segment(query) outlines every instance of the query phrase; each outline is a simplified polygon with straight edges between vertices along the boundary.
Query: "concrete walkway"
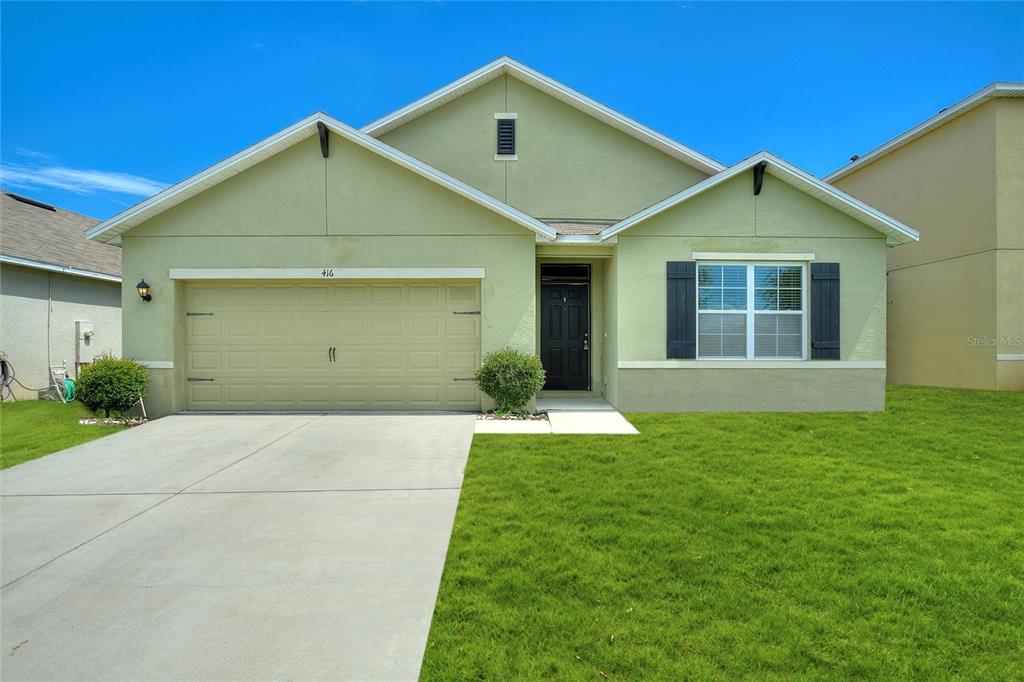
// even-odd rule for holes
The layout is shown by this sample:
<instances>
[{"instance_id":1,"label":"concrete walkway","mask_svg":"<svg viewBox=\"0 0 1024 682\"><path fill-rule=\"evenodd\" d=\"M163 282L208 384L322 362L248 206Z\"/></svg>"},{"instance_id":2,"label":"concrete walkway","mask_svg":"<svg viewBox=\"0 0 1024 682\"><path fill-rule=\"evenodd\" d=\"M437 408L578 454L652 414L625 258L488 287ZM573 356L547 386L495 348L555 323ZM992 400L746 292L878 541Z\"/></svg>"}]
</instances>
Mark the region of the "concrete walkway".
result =
<instances>
[{"instance_id":1,"label":"concrete walkway","mask_svg":"<svg viewBox=\"0 0 1024 682\"><path fill-rule=\"evenodd\" d=\"M636 428L613 407L600 398L538 398L536 402L538 412L547 412L548 420L490 420L478 419L475 433L504 434L610 434L633 435L638 434Z\"/></svg>"},{"instance_id":2,"label":"concrete walkway","mask_svg":"<svg viewBox=\"0 0 1024 682\"><path fill-rule=\"evenodd\" d=\"M475 415L227 415L170 417L3 471L2 475L2 644L0 674L4 680L49 679L416 679L420 667L475 422Z\"/></svg>"}]
</instances>

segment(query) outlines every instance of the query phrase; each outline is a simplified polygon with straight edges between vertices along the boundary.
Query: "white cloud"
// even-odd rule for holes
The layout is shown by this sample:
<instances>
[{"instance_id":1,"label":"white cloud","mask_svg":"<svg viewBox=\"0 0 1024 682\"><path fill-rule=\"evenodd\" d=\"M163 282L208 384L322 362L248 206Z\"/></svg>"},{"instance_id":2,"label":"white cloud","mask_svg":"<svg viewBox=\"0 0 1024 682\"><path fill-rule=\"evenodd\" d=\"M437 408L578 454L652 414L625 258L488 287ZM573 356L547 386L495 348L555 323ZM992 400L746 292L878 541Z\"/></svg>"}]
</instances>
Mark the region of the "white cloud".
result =
<instances>
[{"instance_id":1,"label":"white cloud","mask_svg":"<svg viewBox=\"0 0 1024 682\"><path fill-rule=\"evenodd\" d=\"M29 166L4 163L0 169L0 181L6 186L25 188L49 187L84 195L102 192L133 196L150 196L164 189L167 185L149 178L130 174L89 169L76 169L58 166Z\"/></svg>"},{"instance_id":2,"label":"white cloud","mask_svg":"<svg viewBox=\"0 0 1024 682\"><path fill-rule=\"evenodd\" d=\"M53 161L54 157L52 155L34 150L20 147L16 147L15 152L17 155L28 158L43 161Z\"/></svg>"}]
</instances>

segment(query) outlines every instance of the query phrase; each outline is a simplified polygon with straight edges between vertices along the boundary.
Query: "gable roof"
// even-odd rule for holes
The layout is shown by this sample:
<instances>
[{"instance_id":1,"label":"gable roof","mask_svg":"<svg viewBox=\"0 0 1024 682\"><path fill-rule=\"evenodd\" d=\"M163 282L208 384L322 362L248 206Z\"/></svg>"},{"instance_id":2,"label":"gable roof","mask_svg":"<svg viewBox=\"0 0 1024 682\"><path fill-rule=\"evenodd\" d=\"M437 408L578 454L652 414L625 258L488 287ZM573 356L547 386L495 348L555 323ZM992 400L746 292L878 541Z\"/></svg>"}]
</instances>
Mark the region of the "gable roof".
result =
<instances>
[{"instance_id":1,"label":"gable roof","mask_svg":"<svg viewBox=\"0 0 1024 682\"><path fill-rule=\"evenodd\" d=\"M766 172L771 175L859 221L885 234L889 244L899 244L919 240L919 233L911 228L766 151L761 151L731 167L653 205L603 230L600 234L600 240L606 240L633 226L688 200L752 168L763 161L767 163Z\"/></svg>"},{"instance_id":2,"label":"gable roof","mask_svg":"<svg viewBox=\"0 0 1024 682\"><path fill-rule=\"evenodd\" d=\"M120 248L87 241L85 231L99 223L95 219L56 207L4 190L0 196L0 222L4 228L0 245L0 261L28 267L111 281L120 281L122 269Z\"/></svg>"},{"instance_id":3,"label":"gable roof","mask_svg":"<svg viewBox=\"0 0 1024 682\"><path fill-rule=\"evenodd\" d=\"M380 136L473 90L490 81L503 75L509 75L582 112L707 174L714 174L726 168L722 164L536 71L508 57L503 56L473 72L363 127L363 132L374 137Z\"/></svg>"},{"instance_id":4,"label":"gable roof","mask_svg":"<svg viewBox=\"0 0 1024 682\"><path fill-rule=\"evenodd\" d=\"M1024 82L995 82L961 100L952 106L943 109L937 114L832 172L824 178L828 182L834 182L863 166L903 146L941 126L965 114L990 100L998 98L1024 98Z\"/></svg>"},{"instance_id":5,"label":"gable roof","mask_svg":"<svg viewBox=\"0 0 1024 682\"><path fill-rule=\"evenodd\" d=\"M87 238L109 243L117 243L121 234L149 219L226 180L305 139L318 134L317 124L322 123L329 131L402 167L442 186L465 198L533 231L546 240L554 240L556 233L554 229L540 221L452 177L321 112L317 112L273 135L202 171L172 186L95 226L86 233Z\"/></svg>"}]
</instances>

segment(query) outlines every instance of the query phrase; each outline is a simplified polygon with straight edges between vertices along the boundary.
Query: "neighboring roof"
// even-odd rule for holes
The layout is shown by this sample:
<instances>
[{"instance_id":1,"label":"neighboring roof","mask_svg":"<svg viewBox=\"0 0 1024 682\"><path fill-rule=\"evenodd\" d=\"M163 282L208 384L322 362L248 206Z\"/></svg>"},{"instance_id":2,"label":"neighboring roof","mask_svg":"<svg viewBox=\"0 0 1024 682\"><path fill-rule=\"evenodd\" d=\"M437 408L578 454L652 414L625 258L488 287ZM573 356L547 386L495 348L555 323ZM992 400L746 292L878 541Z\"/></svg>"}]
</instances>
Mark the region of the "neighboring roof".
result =
<instances>
[{"instance_id":1,"label":"neighboring roof","mask_svg":"<svg viewBox=\"0 0 1024 682\"><path fill-rule=\"evenodd\" d=\"M602 242L637 224L708 190L752 168L763 161L767 163L766 173L775 177L886 235L889 244L899 244L918 240L919 233L911 228L766 151L762 151L738 163L733 166L651 206L603 230L600 235Z\"/></svg>"},{"instance_id":2,"label":"neighboring roof","mask_svg":"<svg viewBox=\"0 0 1024 682\"><path fill-rule=\"evenodd\" d=\"M620 131L708 174L714 174L726 168L722 164L536 71L508 57L502 57L422 98L365 126L361 130L369 135L377 137L451 101L502 75L509 75Z\"/></svg>"},{"instance_id":3,"label":"neighboring roof","mask_svg":"<svg viewBox=\"0 0 1024 682\"><path fill-rule=\"evenodd\" d=\"M597 235L604 229L614 224L616 220L567 220L547 219L542 221L554 229L558 235Z\"/></svg>"},{"instance_id":4,"label":"neighboring roof","mask_svg":"<svg viewBox=\"0 0 1024 682\"><path fill-rule=\"evenodd\" d=\"M1024 98L1024 82L996 82L991 84L947 108L942 109L939 113L865 154L858 157L825 177L826 182L834 182L863 166L899 148L941 126L965 114L992 99L1001 98Z\"/></svg>"},{"instance_id":5,"label":"neighboring roof","mask_svg":"<svg viewBox=\"0 0 1024 682\"><path fill-rule=\"evenodd\" d=\"M6 191L1 191L0 199L0 261L30 267L119 282L122 269L120 248L88 241L85 236L86 231L99 223L95 219Z\"/></svg>"},{"instance_id":6,"label":"neighboring roof","mask_svg":"<svg viewBox=\"0 0 1024 682\"><path fill-rule=\"evenodd\" d=\"M318 133L317 124L322 123L331 132L404 168L436 183L533 231L545 239L554 239L556 232L540 221L452 177L321 112L317 112L287 128L208 168L174 185L97 225L86 234L88 238L110 243L115 241L125 232L147 220L232 177L287 148Z\"/></svg>"}]
</instances>

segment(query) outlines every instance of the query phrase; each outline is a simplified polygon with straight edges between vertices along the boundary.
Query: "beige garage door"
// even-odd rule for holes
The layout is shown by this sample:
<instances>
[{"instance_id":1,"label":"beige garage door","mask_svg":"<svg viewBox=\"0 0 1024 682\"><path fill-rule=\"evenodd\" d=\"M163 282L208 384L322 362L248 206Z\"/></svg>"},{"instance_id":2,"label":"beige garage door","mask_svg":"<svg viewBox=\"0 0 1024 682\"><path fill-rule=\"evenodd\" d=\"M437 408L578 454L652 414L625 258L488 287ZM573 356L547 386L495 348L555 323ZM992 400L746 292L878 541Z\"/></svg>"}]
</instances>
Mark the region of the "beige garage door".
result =
<instances>
[{"instance_id":1,"label":"beige garage door","mask_svg":"<svg viewBox=\"0 0 1024 682\"><path fill-rule=\"evenodd\" d=\"M193 282L186 285L184 326L187 409L194 410L428 410L476 410L481 405L475 383L469 381L480 362L480 293L478 281L419 281L373 282Z\"/></svg>"}]
</instances>

